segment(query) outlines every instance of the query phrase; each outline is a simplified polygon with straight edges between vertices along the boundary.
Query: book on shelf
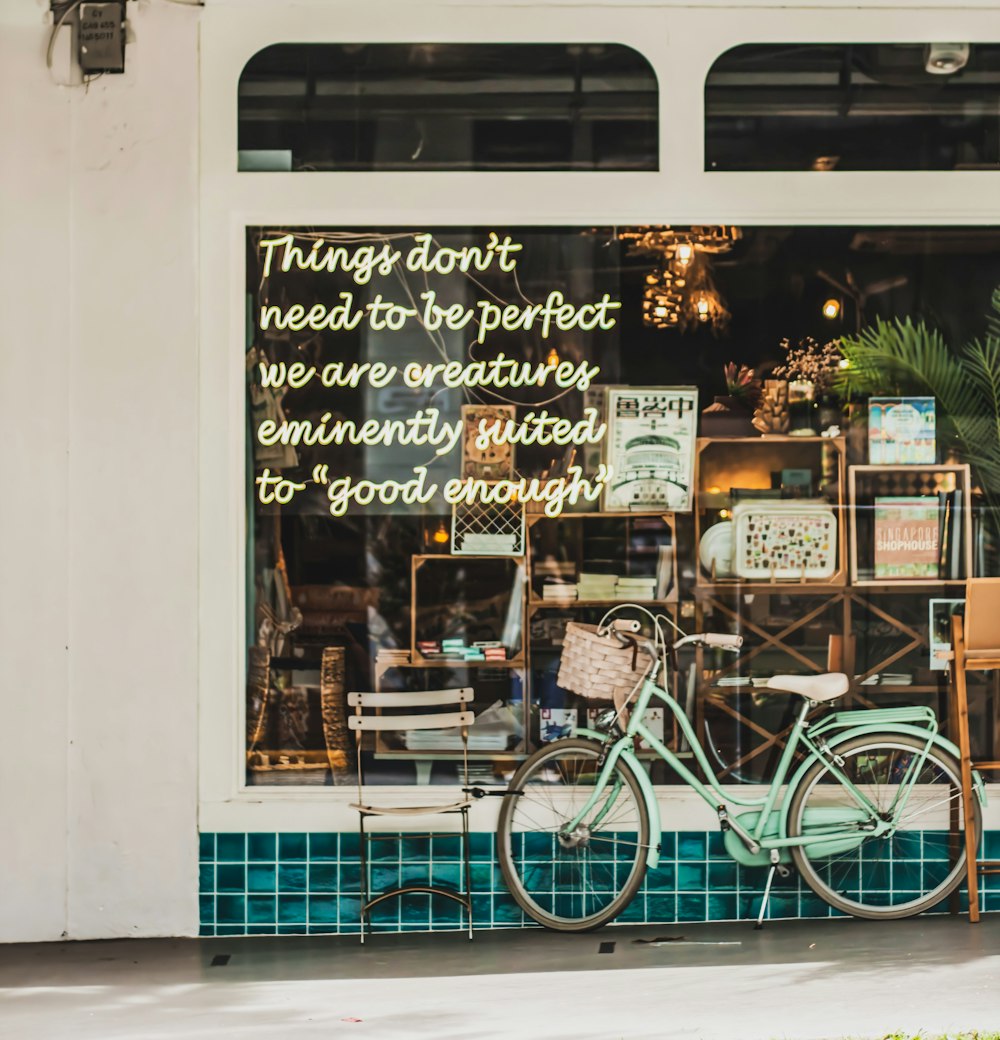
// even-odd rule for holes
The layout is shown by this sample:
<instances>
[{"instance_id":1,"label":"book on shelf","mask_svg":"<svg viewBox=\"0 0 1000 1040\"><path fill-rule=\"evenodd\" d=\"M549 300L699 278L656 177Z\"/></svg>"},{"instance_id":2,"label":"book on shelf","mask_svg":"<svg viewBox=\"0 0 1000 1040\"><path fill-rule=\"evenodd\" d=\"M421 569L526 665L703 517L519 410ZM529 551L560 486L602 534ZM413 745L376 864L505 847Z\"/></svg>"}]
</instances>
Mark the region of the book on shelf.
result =
<instances>
[{"instance_id":1,"label":"book on shelf","mask_svg":"<svg viewBox=\"0 0 1000 1040\"><path fill-rule=\"evenodd\" d=\"M944 580L959 580L965 577L963 560L964 534L963 512L967 505L964 501L963 489L956 489L949 492L938 492L938 570L937 577Z\"/></svg>"},{"instance_id":2,"label":"book on shelf","mask_svg":"<svg viewBox=\"0 0 1000 1040\"><path fill-rule=\"evenodd\" d=\"M934 397L871 397L868 404L869 448L869 463L885 465L933 464L936 460L936 413Z\"/></svg>"},{"instance_id":3,"label":"book on shelf","mask_svg":"<svg viewBox=\"0 0 1000 1040\"><path fill-rule=\"evenodd\" d=\"M655 598L659 600L665 600L673 584L673 559L672 546L668 544L660 544L658 548L657 556L656 579Z\"/></svg>"},{"instance_id":4,"label":"book on shelf","mask_svg":"<svg viewBox=\"0 0 1000 1040\"><path fill-rule=\"evenodd\" d=\"M938 498L927 496L876 497L874 507L874 575L876 580L908 580L924 578L935 579L939 577L940 561L939 529L941 524Z\"/></svg>"}]
</instances>

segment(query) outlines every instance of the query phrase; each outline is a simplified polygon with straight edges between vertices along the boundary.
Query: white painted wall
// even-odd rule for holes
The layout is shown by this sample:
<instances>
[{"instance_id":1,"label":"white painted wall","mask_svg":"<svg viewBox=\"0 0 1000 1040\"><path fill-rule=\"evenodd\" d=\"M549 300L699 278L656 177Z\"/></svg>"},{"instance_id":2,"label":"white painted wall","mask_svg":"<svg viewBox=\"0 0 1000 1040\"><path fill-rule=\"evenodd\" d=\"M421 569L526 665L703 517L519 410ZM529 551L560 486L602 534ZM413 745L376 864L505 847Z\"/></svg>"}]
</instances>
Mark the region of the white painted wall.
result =
<instances>
[{"instance_id":1,"label":"white painted wall","mask_svg":"<svg viewBox=\"0 0 1000 1040\"><path fill-rule=\"evenodd\" d=\"M0 756L0 831L5 837L0 889L0 941L196 933L197 926L196 834L197 728L197 9L164 2L128 4L132 32L125 76L106 76L85 90L54 85L70 77L69 31L61 32L51 76L44 59L49 30L41 3L0 2L0 314L4 316L0 410L8 444L0 509L0 543L5 547L0 618L2 752Z\"/></svg>"}]
</instances>

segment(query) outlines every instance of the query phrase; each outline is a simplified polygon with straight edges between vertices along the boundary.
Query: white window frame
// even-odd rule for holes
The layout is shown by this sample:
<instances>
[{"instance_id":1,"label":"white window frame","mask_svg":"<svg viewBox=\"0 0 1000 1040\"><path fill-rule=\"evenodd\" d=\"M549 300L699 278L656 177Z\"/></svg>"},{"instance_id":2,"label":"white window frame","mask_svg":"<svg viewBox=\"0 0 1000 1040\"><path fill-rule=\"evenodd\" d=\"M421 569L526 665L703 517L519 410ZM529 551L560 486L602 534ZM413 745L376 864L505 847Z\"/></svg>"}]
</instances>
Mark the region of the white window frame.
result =
<instances>
[{"instance_id":1,"label":"white window frame","mask_svg":"<svg viewBox=\"0 0 1000 1040\"><path fill-rule=\"evenodd\" d=\"M199 824L202 831L271 831L352 830L357 824L349 788L245 787L244 633L245 545L244 255L246 226L307 224L328 226L599 225L649 223L767 225L990 225L998 222L1000 174L991 171L849 172L708 172L704 170L704 81L719 55L743 43L999 41L992 0L965 0L963 9L879 0L877 9L858 9L859 0L803 0L795 7L763 6L741 0L701 0L701 7L684 6L689 0L585 6L559 0L537 0L531 8L503 0L421 3L367 1L264 6L251 0L209 1L201 20L199 534ZM655 172L487 172L237 173L237 86L243 65L261 49L280 42L418 42L618 43L636 48L655 68L660 90L660 169ZM660 788L665 827L703 830L715 822L710 810L687 788ZM493 829L498 799L486 799L474 807L473 829ZM391 788L392 798L421 800L421 787Z\"/></svg>"}]
</instances>

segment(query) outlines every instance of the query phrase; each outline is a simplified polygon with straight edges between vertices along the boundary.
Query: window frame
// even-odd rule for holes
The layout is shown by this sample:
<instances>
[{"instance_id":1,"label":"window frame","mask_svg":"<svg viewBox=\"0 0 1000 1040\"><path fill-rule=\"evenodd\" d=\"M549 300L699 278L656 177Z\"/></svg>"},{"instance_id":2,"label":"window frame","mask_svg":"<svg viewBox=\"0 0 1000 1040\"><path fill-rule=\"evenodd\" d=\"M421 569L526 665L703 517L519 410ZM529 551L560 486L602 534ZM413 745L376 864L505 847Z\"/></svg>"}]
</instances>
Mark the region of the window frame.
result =
<instances>
[{"instance_id":1,"label":"window frame","mask_svg":"<svg viewBox=\"0 0 1000 1040\"><path fill-rule=\"evenodd\" d=\"M642 6L609 3L599 8L552 0L527 9L502 0L414 6L400 2L336 7L306 4L278 11L243 0L206 6L201 25L199 472L199 825L204 831L349 830L357 825L348 788L245 787L244 725L245 447L244 379L238 359L245 348L244 235L246 226L276 224L363 226L575 225L661 223L773 225L989 226L997 222L996 175L990 171L842 172L835 178L812 173L731 172L725 178L704 169L704 77L721 54L744 43L873 41L928 42L942 37L990 43L998 37L986 0L979 10L917 7L902 0L880 0L879 10L859 10L853 0L803 0L797 8L762 7L744 0L711 0L696 9L673 0ZM660 82L659 171L491 172L237 173L237 84L245 62L257 51L276 42L483 42L499 36L507 43L622 43L646 57ZM685 788L658 788L661 806L675 828L703 829L712 822L702 803ZM493 829L498 799L485 799L475 807L474 830ZM420 803L423 789L417 785L386 789L403 802ZM831 3L844 9L830 19ZM903 10L907 32L898 31Z\"/></svg>"}]
</instances>

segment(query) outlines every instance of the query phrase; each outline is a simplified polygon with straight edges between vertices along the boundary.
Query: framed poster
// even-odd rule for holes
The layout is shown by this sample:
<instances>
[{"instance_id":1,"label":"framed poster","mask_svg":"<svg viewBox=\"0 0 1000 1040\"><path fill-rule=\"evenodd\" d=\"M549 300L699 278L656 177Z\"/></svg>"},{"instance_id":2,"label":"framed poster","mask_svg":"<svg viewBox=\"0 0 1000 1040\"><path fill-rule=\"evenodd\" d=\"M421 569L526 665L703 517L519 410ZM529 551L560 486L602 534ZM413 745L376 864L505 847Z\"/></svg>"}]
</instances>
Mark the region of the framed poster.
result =
<instances>
[{"instance_id":1,"label":"framed poster","mask_svg":"<svg viewBox=\"0 0 1000 1040\"><path fill-rule=\"evenodd\" d=\"M697 418L698 392L696 387L608 387L606 399L607 431L605 459L612 474L604 493L603 510L610 512L651 511L691 512Z\"/></svg>"}]
</instances>

